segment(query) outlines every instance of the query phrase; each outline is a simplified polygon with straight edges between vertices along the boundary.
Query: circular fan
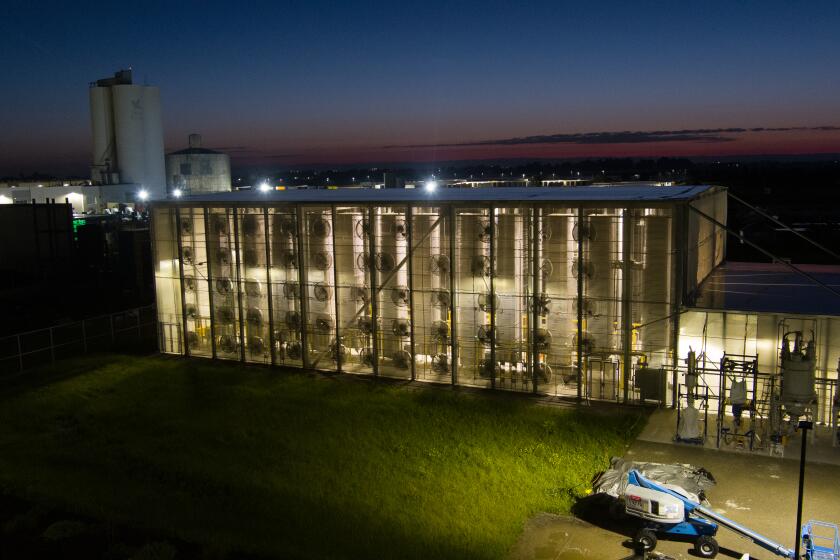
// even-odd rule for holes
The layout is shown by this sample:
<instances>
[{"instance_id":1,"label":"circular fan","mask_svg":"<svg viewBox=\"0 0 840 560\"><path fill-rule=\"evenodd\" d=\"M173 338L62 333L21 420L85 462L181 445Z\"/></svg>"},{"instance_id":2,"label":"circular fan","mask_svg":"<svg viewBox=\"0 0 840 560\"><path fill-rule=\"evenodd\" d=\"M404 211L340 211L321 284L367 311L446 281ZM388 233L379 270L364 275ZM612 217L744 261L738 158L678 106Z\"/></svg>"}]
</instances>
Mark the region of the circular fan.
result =
<instances>
[{"instance_id":1,"label":"circular fan","mask_svg":"<svg viewBox=\"0 0 840 560\"><path fill-rule=\"evenodd\" d=\"M450 369L449 362L449 358L447 354L443 353L439 353L432 357L431 369L435 372L439 374L444 374L448 373Z\"/></svg>"},{"instance_id":2,"label":"circular fan","mask_svg":"<svg viewBox=\"0 0 840 560\"><path fill-rule=\"evenodd\" d=\"M477 295L478 305L481 310L485 312L492 312L493 309L498 309L500 305L500 299L498 295L494 295L491 304L490 294L482 293Z\"/></svg>"},{"instance_id":3,"label":"circular fan","mask_svg":"<svg viewBox=\"0 0 840 560\"><path fill-rule=\"evenodd\" d=\"M293 237L297 234L296 222L293 216L275 215L275 228L282 236L289 237Z\"/></svg>"},{"instance_id":4,"label":"circular fan","mask_svg":"<svg viewBox=\"0 0 840 560\"><path fill-rule=\"evenodd\" d=\"M494 341L495 337L495 329L488 325L482 325L478 327L476 335L477 340L483 344L490 344Z\"/></svg>"},{"instance_id":5,"label":"circular fan","mask_svg":"<svg viewBox=\"0 0 840 560\"><path fill-rule=\"evenodd\" d=\"M445 290L438 290L431 292L432 304L438 307L445 308L450 307L451 301L451 297L449 291Z\"/></svg>"},{"instance_id":6,"label":"circular fan","mask_svg":"<svg viewBox=\"0 0 840 560\"><path fill-rule=\"evenodd\" d=\"M392 323L392 331L395 336L401 337L405 338L410 336L411 332L410 325L408 321L403 319L395 319Z\"/></svg>"},{"instance_id":7,"label":"circular fan","mask_svg":"<svg viewBox=\"0 0 840 560\"><path fill-rule=\"evenodd\" d=\"M548 295L544 294L540 294L534 296L533 300L534 310L538 315L543 316L548 315L550 311L551 301Z\"/></svg>"},{"instance_id":8,"label":"circular fan","mask_svg":"<svg viewBox=\"0 0 840 560\"><path fill-rule=\"evenodd\" d=\"M184 286L185 290L191 292L195 291L196 287L196 282L194 277L190 275L184 275Z\"/></svg>"},{"instance_id":9,"label":"circular fan","mask_svg":"<svg viewBox=\"0 0 840 560\"><path fill-rule=\"evenodd\" d=\"M408 351L402 350L397 350L392 356L393 365L399 369L408 369L412 361L411 355Z\"/></svg>"},{"instance_id":10,"label":"circular fan","mask_svg":"<svg viewBox=\"0 0 840 560\"><path fill-rule=\"evenodd\" d=\"M552 368L547 364L541 362L536 365L535 372L536 377L538 381L543 383L547 383L551 381L553 375Z\"/></svg>"},{"instance_id":11,"label":"circular fan","mask_svg":"<svg viewBox=\"0 0 840 560\"><path fill-rule=\"evenodd\" d=\"M407 235L407 225L405 221L401 220L394 221L393 228L394 234L399 238L405 238Z\"/></svg>"},{"instance_id":12,"label":"circular fan","mask_svg":"<svg viewBox=\"0 0 840 560\"><path fill-rule=\"evenodd\" d=\"M408 305L409 301L409 291L407 287L400 286L392 289L391 292L391 299L394 304L401 307Z\"/></svg>"},{"instance_id":13,"label":"circular fan","mask_svg":"<svg viewBox=\"0 0 840 560\"><path fill-rule=\"evenodd\" d=\"M373 323L370 317L363 316L358 318L356 323L357 328L362 334L366 335L370 335L373 330Z\"/></svg>"},{"instance_id":14,"label":"circular fan","mask_svg":"<svg viewBox=\"0 0 840 560\"><path fill-rule=\"evenodd\" d=\"M196 319L198 314L196 306L192 304L186 304L185 308L185 312L188 318L191 319Z\"/></svg>"},{"instance_id":15,"label":"circular fan","mask_svg":"<svg viewBox=\"0 0 840 560\"><path fill-rule=\"evenodd\" d=\"M331 267L332 263L332 256L328 252L324 251L319 251L312 256L312 260L311 264L316 268L323 271L327 270Z\"/></svg>"},{"instance_id":16,"label":"circular fan","mask_svg":"<svg viewBox=\"0 0 840 560\"><path fill-rule=\"evenodd\" d=\"M366 252L357 255L356 260L356 265L359 270L365 271L370 270L371 266L371 260L370 255Z\"/></svg>"},{"instance_id":17,"label":"circular fan","mask_svg":"<svg viewBox=\"0 0 840 560\"><path fill-rule=\"evenodd\" d=\"M480 222L478 225L478 238L481 242L485 243L489 243L491 239L491 225L489 220Z\"/></svg>"},{"instance_id":18,"label":"circular fan","mask_svg":"<svg viewBox=\"0 0 840 560\"><path fill-rule=\"evenodd\" d=\"M287 345L286 350L289 359L294 360L298 360L302 358L302 345L298 342L294 342Z\"/></svg>"},{"instance_id":19,"label":"circular fan","mask_svg":"<svg viewBox=\"0 0 840 560\"><path fill-rule=\"evenodd\" d=\"M286 299L295 299L299 298L300 293L299 286L298 282L286 282L283 286L283 293Z\"/></svg>"},{"instance_id":20,"label":"circular fan","mask_svg":"<svg viewBox=\"0 0 840 560\"><path fill-rule=\"evenodd\" d=\"M472 275L476 277L485 276L490 276L491 272L491 264L490 257L485 255L477 255L473 257L471 264Z\"/></svg>"},{"instance_id":21,"label":"circular fan","mask_svg":"<svg viewBox=\"0 0 840 560\"><path fill-rule=\"evenodd\" d=\"M552 342L552 337L551 333L548 329L542 328L537 328L534 334L534 344L537 350L543 352L547 351L550 347Z\"/></svg>"},{"instance_id":22,"label":"circular fan","mask_svg":"<svg viewBox=\"0 0 840 560\"><path fill-rule=\"evenodd\" d=\"M584 277L588 279L592 279L595 275L595 264L588 260L583 260L581 268L583 269L583 273ZM573 277L577 278L579 273L578 266L578 261L576 257L573 261L571 271Z\"/></svg>"},{"instance_id":23,"label":"circular fan","mask_svg":"<svg viewBox=\"0 0 840 560\"><path fill-rule=\"evenodd\" d=\"M446 342L449 337L449 326L446 322L442 321L434 321L431 327L431 336L436 340L440 342Z\"/></svg>"},{"instance_id":24,"label":"circular fan","mask_svg":"<svg viewBox=\"0 0 840 560\"><path fill-rule=\"evenodd\" d=\"M448 256L443 254L438 254L430 256L430 268L432 273L442 275L447 274L450 270L450 261Z\"/></svg>"},{"instance_id":25,"label":"circular fan","mask_svg":"<svg viewBox=\"0 0 840 560\"><path fill-rule=\"evenodd\" d=\"M252 237L258 234L261 230L260 217L256 215L252 214L246 214L243 216L242 225L243 233L248 237Z\"/></svg>"},{"instance_id":26,"label":"circular fan","mask_svg":"<svg viewBox=\"0 0 840 560\"><path fill-rule=\"evenodd\" d=\"M221 306L216 309L215 318L216 321L222 324L229 324L233 323L235 319L235 315L233 309L229 306Z\"/></svg>"},{"instance_id":27,"label":"circular fan","mask_svg":"<svg viewBox=\"0 0 840 560\"><path fill-rule=\"evenodd\" d=\"M550 259L543 259L540 264L539 268L543 281L546 281L552 277L554 268L553 263Z\"/></svg>"},{"instance_id":28,"label":"circular fan","mask_svg":"<svg viewBox=\"0 0 840 560\"><path fill-rule=\"evenodd\" d=\"M263 324L263 312L258 308L252 307L247 310L246 315L246 320L248 324L256 328L261 328Z\"/></svg>"},{"instance_id":29,"label":"circular fan","mask_svg":"<svg viewBox=\"0 0 840 560\"><path fill-rule=\"evenodd\" d=\"M228 266L231 261L231 251L227 248L223 247L218 249L216 255L218 263L223 266Z\"/></svg>"},{"instance_id":30,"label":"circular fan","mask_svg":"<svg viewBox=\"0 0 840 560\"><path fill-rule=\"evenodd\" d=\"M551 227L549 223L544 221L537 229L537 234L540 239L544 242L550 240L552 236L552 231Z\"/></svg>"},{"instance_id":31,"label":"circular fan","mask_svg":"<svg viewBox=\"0 0 840 560\"><path fill-rule=\"evenodd\" d=\"M256 336L252 336L248 338L248 347L249 351L253 354L264 354L266 346L262 337Z\"/></svg>"},{"instance_id":32,"label":"circular fan","mask_svg":"<svg viewBox=\"0 0 840 560\"><path fill-rule=\"evenodd\" d=\"M385 272L390 272L395 268L396 264L395 257L389 253L381 252L376 255L376 267L378 271Z\"/></svg>"},{"instance_id":33,"label":"circular fan","mask_svg":"<svg viewBox=\"0 0 840 560\"><path fill-rule=\"evenodd\" d=\"M243 251L243 260L245 265L260 265L264 254L264 250L251 247L246 247Z\"/></svg>"},{"instance_id":34,"label":"circular fan","mask_svg":"<svg viewBox=\"0 0 840 560\"><path fill-rule=\"evenodd\" d=\"M253 279L246 279L245 284L245 288L246 294L250 297L254 298L258 298L262 296L263 291L261 282L257 280Z\"/></svg>"},{"instance_id":35,"label":"circular fan","mask_svg":"<svg viewBox=\"0 0 840 560\"><path fill-rule=\"evenodd\" d=\"M332 293L331 287L323 283L318 282L314 285L313 289L313 293L316 300L322 302L328 301L331 297Z\"/></svg>"},{"instance_id":36,"label":"circular fan","mask_svg":"<svg viewBox=\"0 0 840 560\"><path fill-rule=\"evenodd\" d=\"M228 221L226 215L214 215L212 224L213 230L215 234L220 235L226 235L228 232Z\"/></svg>"},{"instance_id":37,"label":"circular fan","mask_svg":"<svg viewBox=\"0 0 840 560\"><path fill-rule=\"evenodd\" d=\"M478 373L480 377L486 379L490 379L496 376L500 373L500 369L498 365L493 362L490 358L485 358L487 359L482 360L480 364L478 369Z\"/></svg>"},{"instance_id":38,"label":"circular fan","mask_svg":"<svg viewBox=\"0 0 840 560\"><path fill-rule=\"evenodd\" d=\"M189 331L187 334L187 344L190 349L194 349L201 346L201 341L197 333L193 331Z\"/></svg>"},{"instance_id":39,"label":"circular fan","mask_svg":"<svg viewBox=\"0 0 840 560\"><path fill-rule=\"evenodd\" d=\"M331 227L329 221L322 217L316 217L310 223L310 232L312 236L318 239L323 239L329 236L331 232Z\"/></svg>"},{"instance_id":40,"label":"circular fan","mask_svg":"<svg viewBox=\"0 0 840 560\"><path fill-rule=\"evenodd\" d=\"M237 349L238 345L236 338L231 335L225 334L220 336L218 342L217 346L222 352L230 354L235 353Z\"/></svg>"},{"instance_id":41,"label":"circular fan","mask_svg":"<svg viewBox=\"0 0 840 560\"><path fill-rule=\"evenodd\" d=\"M588 221L582 223L576 222L573 228L573 239L578 242L582 238L593 242L596 238L596 231L593 224Z\"/></svg>"},{"instance_id":42,"label":"circular fan","mask_svg":"<svg viewBox=\"0 0 840 560\"><path fill-rule=\"evenodd\" d=\"M351 289L351 297L355 300L360 302L366 306L369 302L370 295L368 286L353 286Z\"/></svg>"},{"instance_id":43,"label":"circular fan","mask_svg":"<svg viewBox=\"0 0 840 560\"><path fill-rule=\"evenodd\" d=\"M282 265L285 269L292 269L297 268L297 256L295 252L291 250L283 250L279 252L277 259L278 263Z\"/></svg>"},{"instance_id":44,"label":"circular fan","mask_svg":"<svg viewBox=\"0 0 840 560\"><path fill-rule=\"evenodd\" d=\"M216 288L217 292L223 295L230 294L233 290L233 284L229 278L218 278L216 281Z\"/></svg>"},{"instance_id":45,"label":"circular fan","mask_svg":"<svg viewBox=\"0 0 840 560\"><path fill-rule=\"evenodd\" d=\"M323 333L330 333L333 329L333 320L331 316L327 315L319 315L315 320L314 327L316 331Z\"/></svg>"},{"instance_id":46,"label":"circular fan","mask_svg":"<svg viewBox=\"0 0 840 560\"><path fill-rule=\"evenodd\" d=\"M302 323L300 313L296 311L287 311L285 315L285 322L287 326L290 330L296 331L300 330L301 324Z\"/></svg>"},{"instance_id":47,"label":"circular fan","mask_svg":"<svg viewBox=\"0 0 840 560\"><path fill-rule=\"evenodd\" d=\"M191 218L185 217L180 218L180 225L182 233L187 234L191 234L193 230L193 224Z\"/></svg>"},{"instance_id":48,"label":"circular fan","mask_svg":"<svg viewBox=\"0 0 840 560\"><path fill-rule=\"evenodd\" d=\"M368 234L370 230L368 223L364 220L359 220L355 222L354 230L357 237L361 239L365 239Z\"/></svg>"},{"instance_id":49,"label":"circular fan","mask_svg":"<svg viewBox=\"0 0 840 560\"><path fill-rule=\"evenodd\" d=\"M359 352L359 356L360 362L364 365L368 366L372 366L374 361L373 352L368 348L362 348Z\"/></svg>"},{"instance_id":50,"label":"circular fan","mask_svg":"<svg viewBox=\"0 0 840 560\"><path fill-rule=\"evenodd\" d=\"M183 262L189 264L193 264L193 251L192 247L188 246L184 246L182 249L182 254Z\"/></svg>"}]
</instances>

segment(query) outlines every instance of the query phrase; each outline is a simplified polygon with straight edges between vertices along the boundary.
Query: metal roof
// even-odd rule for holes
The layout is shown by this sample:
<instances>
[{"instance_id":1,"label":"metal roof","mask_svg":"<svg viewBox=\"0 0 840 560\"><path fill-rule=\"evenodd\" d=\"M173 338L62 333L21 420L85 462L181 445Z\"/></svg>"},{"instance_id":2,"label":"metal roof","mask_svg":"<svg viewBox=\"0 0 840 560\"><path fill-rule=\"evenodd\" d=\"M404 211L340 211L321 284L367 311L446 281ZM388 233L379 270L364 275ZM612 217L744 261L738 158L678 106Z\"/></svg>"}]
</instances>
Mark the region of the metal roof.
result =
<instances>
[{"instance_id":1,"label":"metal roof","mask_svg":"<svg viewBox=\"0 0 840 560\"><path fill-rule=\"evenodd\" d=\"M808 315L840 316L840 297L818 285L780 263L728 262L716 268L702 283L694 307L727 311L803 314ZM802 265L795 265L820 282L840 291L840 266L828 265Z\"/></svg>"},{"instance_id":2,"label":"metal roof","mask_svg":"<svg viewBox=\"0 0 840 560\"><path fill-rule=\"evenodd\" d=\"M181 205L202 204L227 204L304 203L321 204L344 203L415 203L419 204L460 203L514 202L519 203L562 202L641 202L660 203L690 200L719 187L709 186L656 186L649 184L627 185L594 185L567 187L529 187L439 188L431 192L422 188L404 189L339 188L335 189L317 188L297 189L263 192L255 190L193 195L165 202Z\"/></svg>"}]
</instances>

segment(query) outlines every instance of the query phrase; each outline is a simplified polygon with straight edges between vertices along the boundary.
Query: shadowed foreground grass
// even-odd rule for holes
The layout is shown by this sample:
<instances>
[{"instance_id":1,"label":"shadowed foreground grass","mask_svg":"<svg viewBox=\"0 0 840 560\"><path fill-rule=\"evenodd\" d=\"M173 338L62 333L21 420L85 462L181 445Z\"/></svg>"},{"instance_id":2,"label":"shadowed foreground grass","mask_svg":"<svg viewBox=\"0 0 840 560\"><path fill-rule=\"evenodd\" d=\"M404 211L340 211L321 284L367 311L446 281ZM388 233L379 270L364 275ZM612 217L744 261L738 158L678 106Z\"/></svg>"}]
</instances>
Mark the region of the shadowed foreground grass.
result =
<instances>
[{"instance_id":1,"label":"shadowed foreground grass","mask_svg":"<svg viewBox=\"0 0 840 560\"><path fill-rule=\"evenodd\" d=\"M237 550L284 557L502 558L515 541L527 518L538 512L568 513L575 494L635 435L639 412L593 413L538 406L529 400L428 389L412 391L388 384L358 382L233 365L152 357L101 356L76 360L0 389L0 484L11 493L143 529L160 531L219 550Z\"/></svg>"}]
</instances>

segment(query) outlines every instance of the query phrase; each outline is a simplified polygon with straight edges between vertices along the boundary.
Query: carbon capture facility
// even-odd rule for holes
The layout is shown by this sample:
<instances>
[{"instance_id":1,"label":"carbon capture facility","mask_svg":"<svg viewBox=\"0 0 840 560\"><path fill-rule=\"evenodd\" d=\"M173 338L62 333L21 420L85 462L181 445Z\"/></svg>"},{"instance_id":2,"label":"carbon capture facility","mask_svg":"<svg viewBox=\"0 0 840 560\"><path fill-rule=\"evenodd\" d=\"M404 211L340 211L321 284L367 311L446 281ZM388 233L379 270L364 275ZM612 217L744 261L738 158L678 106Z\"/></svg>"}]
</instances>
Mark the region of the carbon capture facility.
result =
<instances>
[{"instance_id":1,"label":"carbon capture facility","mask_svg":"<svg viewBox=\"0 0 840 560\"><path fill-rule=\"evenodd\" d=\"M671 405L677 397L681 316L703 280L724 260L726 231L689 208L693 207L720 223L726 223L726 190L714 186L668 187L640 184L611 186L403 189L366 189L255 191L192 196L155 202L152 216L161 351L167 353L618 402L649 400Z\"/></svg>"}]
</instances>

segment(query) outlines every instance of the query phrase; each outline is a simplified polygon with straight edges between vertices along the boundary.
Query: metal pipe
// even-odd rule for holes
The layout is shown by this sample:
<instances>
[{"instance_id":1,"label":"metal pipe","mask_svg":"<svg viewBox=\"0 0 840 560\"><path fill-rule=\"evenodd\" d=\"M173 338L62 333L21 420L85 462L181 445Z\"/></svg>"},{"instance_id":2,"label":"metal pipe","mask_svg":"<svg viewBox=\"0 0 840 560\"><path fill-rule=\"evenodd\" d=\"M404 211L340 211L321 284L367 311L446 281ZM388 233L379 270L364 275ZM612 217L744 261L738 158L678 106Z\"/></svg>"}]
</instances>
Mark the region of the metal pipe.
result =
<instances>
[{"instance_id":1,"label":"metal pipe","mask_svg":"<svg viewBox=\"0 0 840 560\"><path fill-rule=\"evenodd\" d=\"M233 233L234 235L235 260L236 274L235 281L239 319L239 327L240 359L243 363L246 360L245 355L245 334L242 299L242 294L241 261L240 250L239 227L238 213L236 208L232 208L232 213L234 229Z\"/></svg>"},{"instance_id":2,"label":"metal pipe","mask_svg":"<svg viewBox=\"0 0 840 560\"><path fill-rule=\"evenodd\" d=\"M270 246L271 238L269 235L269 215L268 206L264 206L263 210L264 228L265 251L266 265L265 263L266 273L266 294L268 305L270 356L271 364L276 366L276 354L275 325L273 311L273 297L271 267L271 255Z\"/></svg>"},{"instance_id":3,"label":"metal pipe","mask_svg":"<svg viewBox=\"0 0 840 560\"><path fill-rule=\"evenodd\" d=\"M407 205L405 219L406 226L407 262L408 274L407 285L409 292L409 312L410 336L409 340L411 360L410 373L412 381L416 380L415 338L415 319L414 296L412 246L413 248L413 209L411 205Z\"/></svg>"},{"instance_id":4,"label":"metal pipe","mask_svg":"<svg viewBox=\"0 0 840 560\"><path fill-rule=\"evenodd\" d=\"M744 200L731 193L731 191L727 191L728 196L746 206L763 217L768 219L780 226L786 231L790 232L806 241L830 255L836 259L840 260L840 255L831 250L801 233L791 228L776 218L769 214L750 204Z\"/></svg>"}]
</instances>

